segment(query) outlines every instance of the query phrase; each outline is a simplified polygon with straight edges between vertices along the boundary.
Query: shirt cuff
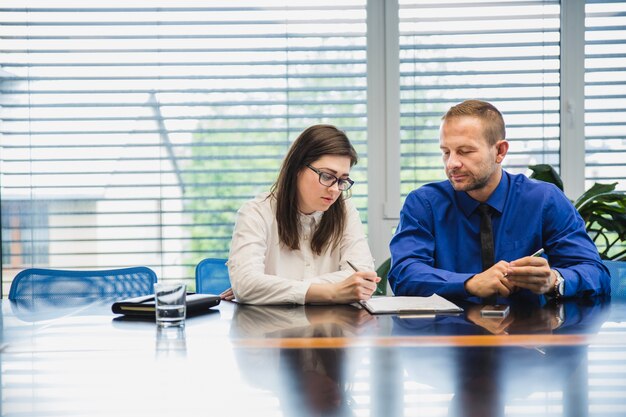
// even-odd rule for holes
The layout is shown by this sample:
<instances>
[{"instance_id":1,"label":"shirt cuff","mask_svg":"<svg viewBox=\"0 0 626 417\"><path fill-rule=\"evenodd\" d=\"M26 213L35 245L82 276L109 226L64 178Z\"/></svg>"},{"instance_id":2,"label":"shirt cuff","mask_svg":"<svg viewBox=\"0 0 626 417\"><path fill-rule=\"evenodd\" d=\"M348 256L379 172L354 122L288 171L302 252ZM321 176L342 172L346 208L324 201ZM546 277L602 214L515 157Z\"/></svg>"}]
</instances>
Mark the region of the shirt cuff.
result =
<instances>
[{"instance_id":1,"label":"shirt cuff","mask_svg":"<svg viewBox=\"0 0 626 417\"><path fill-rule=\"evenodd\" d=\"M472 296L465 290L465 283L476 274L454 274L458 276L458 282L456 279L452 282L445 286L443 291L438 294L446 297L457 298L466 298Z\"/></svg>"},{"instance_id":2,"label":"shirt cuff","mask_svg":"<svg viewBox=\"0 0 626 417\"><path fill-rule=\"evenodd\" d=\"M574 297L577 293L580 282L579 276L574 272L567 269L553 268L559 272L562 276L564 280L564 292L563 297Z\"/></svg>"},{"instance_id":3,"label":"shirt cuff","mask_svg":"<svg viewBox=\"0 0 626 417\"><path fill-rule=\"evenodd\" d=\"M296 282L293 287L290 295L292 299L294 304L304 305L305 303L306 294L313 283L304 281L302 282Z\"/></svg>"}]
</instances>

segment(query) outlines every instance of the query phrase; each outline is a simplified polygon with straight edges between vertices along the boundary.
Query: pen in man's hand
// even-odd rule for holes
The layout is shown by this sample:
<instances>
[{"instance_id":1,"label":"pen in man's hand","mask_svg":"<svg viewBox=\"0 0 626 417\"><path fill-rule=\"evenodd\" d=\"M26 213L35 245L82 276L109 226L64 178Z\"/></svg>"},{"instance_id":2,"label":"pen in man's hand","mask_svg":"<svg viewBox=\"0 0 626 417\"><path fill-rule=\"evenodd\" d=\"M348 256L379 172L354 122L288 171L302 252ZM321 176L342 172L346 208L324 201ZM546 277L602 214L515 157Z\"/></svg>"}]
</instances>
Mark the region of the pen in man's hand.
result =
<instances>
[{"instance_id":1,"label":"pen in man's hand","mask_svg":"<svg viewBox=\"0 0 626 417\"><path fill-rule=\"evenodd\" d=\"M544 248L540 248L540 249L536 251L536 252L531 255L531 257L537 257L541 256L544 252Z\"/></svg>"},{"instance_id":2,"label":"pen in man's hand","mask_svg":"<svg viewBox=\"0 0 626 417\"><path fill-rule=\"evenodd\" d=\"M540 249L536 251L536 252L531 255L531 257L537 257L541 256L544 252L545 251L544 248L540 248ZM508 275L508 273L504 273L503 277L507 277Z\"/></svg>"}]
</instances>

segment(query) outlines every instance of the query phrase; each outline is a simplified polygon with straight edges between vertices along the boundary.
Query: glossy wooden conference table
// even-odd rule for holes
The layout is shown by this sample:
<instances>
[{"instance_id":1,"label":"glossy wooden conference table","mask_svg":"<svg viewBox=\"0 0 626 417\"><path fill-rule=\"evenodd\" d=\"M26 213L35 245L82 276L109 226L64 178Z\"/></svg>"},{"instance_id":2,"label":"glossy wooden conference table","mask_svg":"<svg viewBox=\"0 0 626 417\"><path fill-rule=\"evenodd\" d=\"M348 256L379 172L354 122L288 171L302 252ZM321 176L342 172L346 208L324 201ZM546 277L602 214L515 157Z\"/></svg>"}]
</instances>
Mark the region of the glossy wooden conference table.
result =
<instances>
[{"instance_id":1,"label":"glossy wooden conference table","mask_svg":"<svg viewBox=\"0 0 626 417\"><path fill-rule=\"evenodd\" d=\"M212 313L187 319L184 330L157 329L153 322L121 320L110 312L110 304L94 303L63 306L17 304L2 299L0 370L2 403L1 416L318 416L626 416L626 304L599 300L570 302L557 306L515 306L507 319L481 319L476 307L467 306L463 315L427 317L372 316L351 306L271 307L245 306L224 302Z\"/></svg>"}]
</instances>

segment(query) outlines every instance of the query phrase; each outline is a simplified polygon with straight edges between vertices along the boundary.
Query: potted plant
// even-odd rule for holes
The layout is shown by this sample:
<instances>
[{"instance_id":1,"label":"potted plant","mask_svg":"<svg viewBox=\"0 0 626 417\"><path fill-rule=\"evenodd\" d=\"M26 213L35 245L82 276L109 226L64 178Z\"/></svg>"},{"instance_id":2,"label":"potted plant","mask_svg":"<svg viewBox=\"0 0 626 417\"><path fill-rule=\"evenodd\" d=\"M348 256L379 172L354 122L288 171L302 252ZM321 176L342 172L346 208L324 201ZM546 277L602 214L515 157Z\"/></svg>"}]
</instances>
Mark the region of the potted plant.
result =
<instances>
[{"instance_id":1,"label":"potted plant","mask_svg":"<svg viewBox=\"0 0 626 417\"><path fill-rule=\"evenodd\" d=\"M617 182L610 184L596 183L573 202L576 208L585 222L586 230L598 248L601 258L607 260L621 261L626 260L626 193L615 191ZM552 166L545 164L528 166L533 172L529 177L552 183L563 190L563 182Z\"/></svg>"}]
</instances>

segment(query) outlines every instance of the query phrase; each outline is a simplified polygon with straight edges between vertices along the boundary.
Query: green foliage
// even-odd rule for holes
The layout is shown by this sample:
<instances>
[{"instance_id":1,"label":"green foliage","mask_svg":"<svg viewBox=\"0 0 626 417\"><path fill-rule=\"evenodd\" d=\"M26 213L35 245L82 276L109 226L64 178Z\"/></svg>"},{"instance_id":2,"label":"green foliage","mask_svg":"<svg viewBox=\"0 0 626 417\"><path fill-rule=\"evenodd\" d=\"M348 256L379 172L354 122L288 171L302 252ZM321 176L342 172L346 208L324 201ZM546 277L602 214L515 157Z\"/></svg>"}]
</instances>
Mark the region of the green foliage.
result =
<instances>
[{"instance_id":1,"label":"green foliage","mask_svg":"<svg viewBox=\"0 0 626 417\"><path fill-rule=\"evenodd\" d=\"M586 230L596 245L603 259L614 260L626 260L626 194L614 190L618 182L609 184L596 183L575 201L574 205L585 222ZM551 166L544 164L528 167L534 172L530 177L558 185L556 181L562 185L561 179ZM545 174L550 171L553 174Z\"/></svg>"},{"instance_id":2,"label":"green foliage","mask_svg":"<svg viewBox=\"0 0 626 417\"><path fill-rule=\"evenodd\" d=\"M554 184L561 190L563 191L564 189L563 183L558 173L554 169L551 165L546 164L530 165L529 168L534 172L530 175L530 179L531 178Z\"/></svg>"},{"instance_id":3,"label":"green foliage","mask_svg":"<svg viewBox=\"0 0 626 417\"><path fill-rule=\"evenodd\" d=\"M289 141L283 138L276 138L262 131L270 128L265 125L256 125L251 122L247 125L258 129L262 132L231 132L228 120L206 122L206 133L196 134L190 147L191 158L187 161L185 176L185 211L192 215L186 232L191 237L185 264L190 265L188 273L193 274L193 268L202 259L209 257L227 258L236 212L243 203L263 191L268 191L278 170L282 156L289 145Z\"/></svg>"},{"instance_id":4,"label":"green foliage","mask_svg":"<svg viewBox=\"0 0 626 417\"><path fill-rule=\"evenodd\" d=\"M387 287L388 275L390 269L391 263L391 258L389 258L379 266L376 272L379 277L381 277L381 281L378 283L377 288L373 295L386 295L387 291Z\"/></svg>"},{"instance_id":5,"label":"green foliage","mask_svg":"<svg viewBox=\"0 0 626 417\"><path fill-rule=\"evenodd\" d=\"M353 177L359 184L354 197L356 203L364 207L367 196L365 176L367 164L366 103L360 77L339 78L332 75L327 78L317 76L289 78L288 87L284 92L265 93L253 90L234 93L211 93L206 99L211 105L206 108L207 115L200 123L184 158L179 161L184 177L184 212L189 214L185 234L189 242L186 246L184 263L189 266L189 274L193 274L193 267L202 259L209 257L227 258L236 212L245 202L260 193L269 191L278 174L282 160L292 142L303 129L313 124L330 123L346 130L360 157L360 162ZM289 67L304 74L340 74L350 70L355 73L363 69L329 65L324 67L300 65ZM274 80L253 79L260 89ZM320 57L310 57L312 61L323 61L325 57L322 51ZM240 86L238 81L230 87ZM238 102L242 105L229 105Z\"/></svg>"}]
</instances>

